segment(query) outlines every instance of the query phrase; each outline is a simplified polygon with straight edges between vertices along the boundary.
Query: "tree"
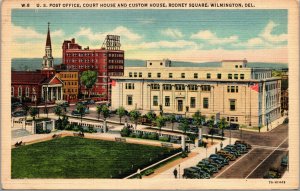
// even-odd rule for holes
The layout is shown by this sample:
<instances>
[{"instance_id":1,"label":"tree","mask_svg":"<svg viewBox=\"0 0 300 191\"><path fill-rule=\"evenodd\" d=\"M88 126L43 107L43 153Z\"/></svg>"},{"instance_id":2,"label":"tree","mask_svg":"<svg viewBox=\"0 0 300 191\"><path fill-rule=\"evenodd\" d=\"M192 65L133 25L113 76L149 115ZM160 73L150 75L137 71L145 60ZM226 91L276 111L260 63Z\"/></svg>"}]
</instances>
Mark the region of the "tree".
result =
<instances>
[{"instance_id":1,"label":"tree","mask_svg":"<svg viewBox=\"0 0 300 191\"><path fill-rule=\"evenodd\" d=\"M54 108L54 112L58 117L59 115L59 120L60 118L60 117L63 113L63 110L61 106L55 106Z\"/></svg>"},{"instance_id":2,"label":"tree","mask_svg":"<svg viewBox=\"0 0 300 191\"><path fill-rule=\"evenodd\" d=\"M103 115L104 120L103 125L104 123L103 127L104 125L104 132L108 131L107 130L107 124L106 120L109 116L110 112L108 106L107 105L103 105L101 111Z\"/></svg>"},{"instance_id":3,"label":"tree","mask_svg":"<svg viewBox=\"0 0 300 191\"><path fill-rule=\"evenodd\" d=\"M102 110L102 106L104 105L98 105L96 109L97 114L98 118L99 121L100 117Z\"/></svg>"},{"instance_id":4,"label":"tree","mask_svg":"<svg viewBox=\"0 0 300 191\"><path fill-rule=\"evenodd\" d=\"M135 123L135 131L137 127L138 120L141 116L141 113L137 110L134 110L130 111L129 115L131 120Z\"/></svg>"},{"instance_id":5,"label":"tree","mask_svg":"<svg viewBox=\"0 0 300 191\"><path fill-rule=\"evenodd\" d=\"M187 118L183 118L180 123L179 125L179 129L183 131L184 134L186 135L187 130L190 128L189 123Z\"/></svg>"},{"instance_id":6,"label":"tree","mask_svg":"<svg viewBox=\"0 0 300 191\"><path fill-rule=\"evenodd\" d=\"M81 118L81 123L82 121L83 116L85 113L85 109L86 109L84 105L82 104L78 104L76 107L76 109L79 113Z\"/></svg>"},{"instance_id":7,"label":"tree","mask_svg":"<svg viewBox=\"0 0 300 191\"><path fill-rule=\"evenodd\" d=\"M149 111L146 115L147 119L151 121L151 128L152 126L152 122L156 119L156 115L153 111Z\"/></svg>"},{"instance_id":8,"label":"tree","mask_svg":"<svg viewBox=\"0 0 300 191\"><path fill-rule=\"evenodd\" d=\"M155 121L157 126L159 127L159 131L161 134L161 129L164 125L165 127L166 119L166 118L162 116L158 116Z\"/></svg>"},{"instance_id":9,"label":"tree","mask_svg":"<svg viewBox=\"0 0 300 191\"><path fill-rule=\"evenodd\" d=\"M228 125L228 124L225 118L223 118L225 117L221 118L220 122L218 124L219 129L223 130L222 131L222 138L223 140L224 132L224 127L225 129Z\"/></svg>"},{"instance_id":10,"label":"tree","mask_svg":"<svg viewBox=\"0 0 300 191\"><path fill-rule=\"evenodd\" d=\"M97 73L96 71L92 71L88 70L89 71L84 71L81 76L80 80L83 85L85 86L88 91L88 96L90 99L90 91L95 84L97 80Z\"/></svg>"},{"instance_id":11,"label":"tree","mask_svg":"<svg viewBox=\"0 0 300 191\"><path fill-rule=\"evenodd\" d=\"M126 111L124 107L120 106L117 110L117 115L118 115L120 119L120 123L121 125L122 116L123 118L126 114Z\"/></svg>"},{"instance_id":12,"label":"tree","mask_svg":"<svg viewBox=\"0 0 300 191\"><path fill-rule=\"evenodd\" d=\"M171 114L168 118L168 121L171 122L172 126L172 132L174 128L174 123L176 122L176 118L175 114Z\"/></svg>"},{"instance_id":13,"label":"tree","mask_svg":"<svg viewBox=\"0 0 300 191\"><path fill-rule=\"evenodd\" d=\"M209 128L211 129L212 135L212 143L213 145L213 140L214 128L213 130L215 118L216 117L212 116L211 117L209 121Z\"/></svg>"},{"instance_id":14,"label":"tree","mask_svg":"<svg viewBox=\"0 0 300 191\"><path fill-rule=\"evenodd\" d=\"M201 113L198 109L197 113L196 111L192 117L193 119L193 124L196 125L196 126L199 130L200 139L199 140L200 146L202 143L202 125L205 120L205 118L202 114L201 116Z\"/></svg>"}]
</instances>

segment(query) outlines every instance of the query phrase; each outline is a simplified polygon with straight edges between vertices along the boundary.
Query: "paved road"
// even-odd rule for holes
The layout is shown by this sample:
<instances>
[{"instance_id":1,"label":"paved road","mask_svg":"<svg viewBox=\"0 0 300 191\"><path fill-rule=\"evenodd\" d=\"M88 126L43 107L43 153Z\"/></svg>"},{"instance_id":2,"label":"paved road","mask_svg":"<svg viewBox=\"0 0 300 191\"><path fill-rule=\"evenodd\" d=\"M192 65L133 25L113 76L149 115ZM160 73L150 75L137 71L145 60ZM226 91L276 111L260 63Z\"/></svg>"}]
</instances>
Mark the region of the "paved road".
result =
<instances>
[{"instance_id":1,"label":"paved road","mask_svg":"<svg viewBox=\"0 0 300 191\"><path fill-rule=\"evenodd\" d=\"M284 124L269 132L264 133L246 132L243 133L243 139L247 142L253 145L253 149L235 161L231 162L229 166L221 171L214 176L217 178L262 178L266 171L271 167L275 166L279 166L281 158L288 153L288 125ZM232 137L240 138L240 134L236 132L232 133Z\"/></svg>"}]
</instances>

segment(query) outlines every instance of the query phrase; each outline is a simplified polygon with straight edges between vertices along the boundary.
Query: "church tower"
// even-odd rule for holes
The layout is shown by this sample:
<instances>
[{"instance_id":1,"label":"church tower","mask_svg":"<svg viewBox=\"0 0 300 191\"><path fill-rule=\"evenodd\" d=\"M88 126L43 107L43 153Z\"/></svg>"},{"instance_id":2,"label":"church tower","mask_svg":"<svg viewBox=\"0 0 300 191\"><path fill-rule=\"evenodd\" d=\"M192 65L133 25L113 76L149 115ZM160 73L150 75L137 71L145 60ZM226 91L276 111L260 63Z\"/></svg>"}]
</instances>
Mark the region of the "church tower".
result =
<instances>
[{"instance_id":1,"label":"church tower","mask_svg":"<svg viewBox=\"0 0 300 191\"><path fill-rule=\"evenodd\" d=\"M46 41L45 51L45 55L43 56L42 73L45 74L49 74L47 75L53 74L55 73L53 65L52 49L51 45L50 28L50 24L48 21L48 29Z\"/></svg>"}]
</instances>

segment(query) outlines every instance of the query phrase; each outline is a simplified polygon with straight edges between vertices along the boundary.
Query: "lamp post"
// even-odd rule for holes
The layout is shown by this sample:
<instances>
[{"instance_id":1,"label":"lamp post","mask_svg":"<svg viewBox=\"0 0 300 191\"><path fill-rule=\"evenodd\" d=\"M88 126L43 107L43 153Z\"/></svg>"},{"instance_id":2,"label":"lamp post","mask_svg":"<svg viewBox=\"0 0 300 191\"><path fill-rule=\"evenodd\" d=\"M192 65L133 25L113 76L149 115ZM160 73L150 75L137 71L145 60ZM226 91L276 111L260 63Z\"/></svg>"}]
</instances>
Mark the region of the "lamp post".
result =
<instances>
[{"instance_id":1,"label":"lamp post","mask_svg":"<svg viewBox=\"0 0 300 191\"><path fill-rule=\"evenodd\" d=\"M179 171L178 169L178 179L180 179L180 163L178 166Z\"/></svg>"},{"instance_id":2,"label":"lamp post","mask_svg":"<svg viewBox=\"0 0 300 191\"><path fill-rule=\"evenodd\" d=\"M267 118L267 131L269 131L268 124L269 126L269 117L268 114L266 120Z\"/></svg>"}]
</instances>

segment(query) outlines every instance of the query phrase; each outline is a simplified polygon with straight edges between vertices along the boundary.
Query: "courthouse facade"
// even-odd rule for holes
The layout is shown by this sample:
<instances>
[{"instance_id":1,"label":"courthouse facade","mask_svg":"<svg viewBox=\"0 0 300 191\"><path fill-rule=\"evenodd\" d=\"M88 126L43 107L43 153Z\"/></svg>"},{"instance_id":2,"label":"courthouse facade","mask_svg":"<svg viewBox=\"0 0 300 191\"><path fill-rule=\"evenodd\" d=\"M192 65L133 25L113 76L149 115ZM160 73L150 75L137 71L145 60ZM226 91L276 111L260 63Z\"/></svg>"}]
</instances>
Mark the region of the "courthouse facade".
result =
<instances>
[{"instance_id":1,"label":"courthouse facade","mask_svg":"<svg viewBox=\"0 0 300 191\"><path fill-rule=\"evenodd\" d=\"M225 60L221 62L221 67L172 67L171 60L150 60L146 62L146 67L126 67L124 71L124 76L112 77L114 81L112 89L112 110L122 106L127 110L139 109L142 113L146 113L150 111L168 113L191 116L198 110L208 118L213 115L218 119L224 117L228 121L249 126L253 126L266 125L271 122L280 117L281 83L280 78L273 78L271 69L257 68L247 68L247 60Z\"/></svg>"}]
</instances>

